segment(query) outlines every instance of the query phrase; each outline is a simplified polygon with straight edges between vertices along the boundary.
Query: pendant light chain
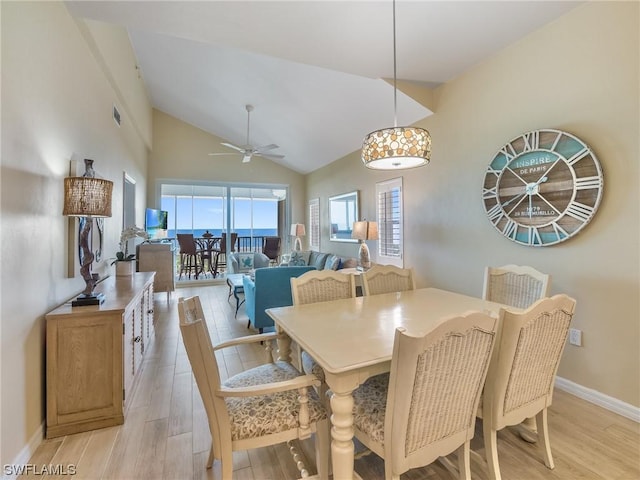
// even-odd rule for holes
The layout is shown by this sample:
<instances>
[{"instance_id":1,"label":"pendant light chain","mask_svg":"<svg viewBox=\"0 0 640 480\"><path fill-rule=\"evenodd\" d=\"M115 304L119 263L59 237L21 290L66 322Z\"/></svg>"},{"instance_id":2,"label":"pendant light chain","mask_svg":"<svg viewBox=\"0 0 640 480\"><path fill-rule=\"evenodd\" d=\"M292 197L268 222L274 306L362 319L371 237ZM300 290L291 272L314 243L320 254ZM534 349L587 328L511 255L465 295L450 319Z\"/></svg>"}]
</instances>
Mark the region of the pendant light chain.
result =
<instances>
[{"instance_id":1,"label":"pendant light chain","mask_svg":"<svg viewBox=\"0 0 640 480\"><path fill-rule=\"evenodd\" d=\"M396 82L397 74L396 45L396 0L393 0L393 60L394 90L394 128L398 126L397 117L397 87Z\"/></svg>"}]
</instances>

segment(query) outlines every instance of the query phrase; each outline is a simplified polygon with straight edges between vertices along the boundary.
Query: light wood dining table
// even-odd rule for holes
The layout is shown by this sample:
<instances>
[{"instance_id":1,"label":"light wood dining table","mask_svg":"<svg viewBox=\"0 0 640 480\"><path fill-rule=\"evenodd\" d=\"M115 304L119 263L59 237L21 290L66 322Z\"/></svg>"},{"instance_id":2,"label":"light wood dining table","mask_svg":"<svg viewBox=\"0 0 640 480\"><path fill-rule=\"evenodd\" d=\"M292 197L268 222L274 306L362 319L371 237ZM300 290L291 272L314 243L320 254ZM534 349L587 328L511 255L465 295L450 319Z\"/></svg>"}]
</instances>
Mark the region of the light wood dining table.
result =
<instances>
[{"instance_id":1,"label":"light wood dining table","mask_svg":"<svg viewBox=\"0 0 640 480\"><path fill-rule=\"evenodd\" d=\"M508 306L474 297L434 288L423 288L418 290L360 297L295 306L272 308L267 310L268 315L274 320L277 332L285 334L278 337L278 358L290 362L290 345L292 339L324 369L326 382L331 390L331 448L334 480L348 480L361 478L354 471L353 414L353 391L368 378L390 371L395 331L399 326L414 334L429 332L447 318L470 311L479 311L497 316L500 309Z\"/></svg>"}]
</instances>

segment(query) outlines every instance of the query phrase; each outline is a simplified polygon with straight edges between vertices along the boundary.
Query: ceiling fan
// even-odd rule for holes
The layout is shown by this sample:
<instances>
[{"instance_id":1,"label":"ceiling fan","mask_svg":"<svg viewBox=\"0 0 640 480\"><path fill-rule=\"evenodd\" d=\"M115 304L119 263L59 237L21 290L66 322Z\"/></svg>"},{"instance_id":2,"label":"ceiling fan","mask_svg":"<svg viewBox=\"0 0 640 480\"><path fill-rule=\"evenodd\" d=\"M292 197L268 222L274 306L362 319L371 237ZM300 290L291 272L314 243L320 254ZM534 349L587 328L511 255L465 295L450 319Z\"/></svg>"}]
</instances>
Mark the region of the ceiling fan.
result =
<instances>
[{"instance_id":1,"label":"ceiling fan","mask_svg":"<svg viewBox=\"0 0 640 480\"><path fill-rule=\"evenodd\" d=\"M284 155L264 153L274 149L279 148L277 144L271 144L263 146L257 147L252 146L250 142L250 114L254 108L252 105L247 104L246 107L248 117L247 120L247 138L245 146L241 147L228 143L222 142L221 144L232 149L237 150L239 154L243 155L242 163L247 163L251 161L252 156L257 156L272 159L277 159L284 158ZM235 154L237 153L209 153L210 156L217 156Z\"/></svg>"}]
</instances>

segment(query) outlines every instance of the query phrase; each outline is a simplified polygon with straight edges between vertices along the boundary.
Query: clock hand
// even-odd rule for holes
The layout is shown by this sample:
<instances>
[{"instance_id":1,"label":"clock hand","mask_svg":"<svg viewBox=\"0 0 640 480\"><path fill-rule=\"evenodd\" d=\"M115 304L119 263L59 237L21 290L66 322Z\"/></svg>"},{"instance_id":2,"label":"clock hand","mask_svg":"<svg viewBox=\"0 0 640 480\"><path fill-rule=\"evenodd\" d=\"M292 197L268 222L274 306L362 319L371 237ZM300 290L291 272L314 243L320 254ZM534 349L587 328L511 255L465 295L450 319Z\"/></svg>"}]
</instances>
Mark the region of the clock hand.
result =
<instances>
[{"instance_id":1,"label":"clock hand","mask_svg":"<svg viewBox=\"0 0 640 480\"><path fill-rule=\"evenodd\" d=\"M536 181L534 185L538 185L547 181L548 179L548 177L547 176L542 176L537 182Z\"/></svg>"},{"instance_id":2,"label":"clock hand","mask_svg":"<svg viewBox=\"0 0 640 480\"><path fill-rule=\"evenodd\" d=\"M517 200L521 197L527 194L526 190L525 192L521 193L507 201L501 205L503 208L507 206L513 202Z\"/></svg>"},{"instance_id":3,"label":"clock hand","mask_svg":"<svg viewBox=\"0 0 640 480\"><path fill-rule=\"evenodd\" d=\"M529 193L529 217L531 220L532 216L532 195L533 194Z\"/></svg>"}]
</instances>

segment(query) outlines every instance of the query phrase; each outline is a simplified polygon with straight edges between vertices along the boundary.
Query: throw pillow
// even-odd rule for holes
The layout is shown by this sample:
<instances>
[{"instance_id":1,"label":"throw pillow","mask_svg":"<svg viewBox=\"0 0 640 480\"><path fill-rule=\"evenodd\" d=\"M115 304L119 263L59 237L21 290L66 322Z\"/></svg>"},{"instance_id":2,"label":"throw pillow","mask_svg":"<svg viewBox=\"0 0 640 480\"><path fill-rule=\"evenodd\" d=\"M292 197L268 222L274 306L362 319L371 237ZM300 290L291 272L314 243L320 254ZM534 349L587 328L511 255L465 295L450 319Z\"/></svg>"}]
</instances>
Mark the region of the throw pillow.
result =
<instances>
[{"instance_id":1,"label":"throw pillow","mask_svg":"<svg viewBox=\"0 0 640 480\"><path fill-rule=\"evenodd\" d=\"M248 272L254 268L254 253L237 253L238 269L239 272Z\"/></svg>"},{"instance_id":2,"label":"throw pillow","mask_svg":"<svg viewBox=\"0 0 640 480\"><path fill-rule=\"evenodd\" d=\"M342 263L341 268L353 268L357 267L358 263L356 259L354 258L347 258L349 259L345 259Z\"/></svg>"},{"instance_id":3,"label":"throw pillow","mask_svg":"<svg viewBox=\"0 0 640 480\"><path fill-rule=\"evenodd\" d=\"M313 258L310 258L309 263L311 265L315 266L317 270L321 270L324 268L326 260L329 254L321 253L317 252L313 252L312 255Z\"/></svg>"},{"instance_id":4,"label":"throw pillow","mask_svg":"<svg viewBox=\"0 0 640 480\"><path fill-rule=\"evenodd\" d=\"M340 257L339 257L335 255L328 255L326 260L325 262L324 269L331 270L337 270L339 266L340 262Z\"/></svg>"},{"instance_id":5,"label":"throw pillow","mask_svg":"<svg viewBox=\"0 0 640 480\"><path fill-rule=\"evenodd\" d=\"M307 264L307 256L306 252L298 251L293 251L290 258L289 265L294 266L306 266Z\"/></svg>"}]
</instances>

